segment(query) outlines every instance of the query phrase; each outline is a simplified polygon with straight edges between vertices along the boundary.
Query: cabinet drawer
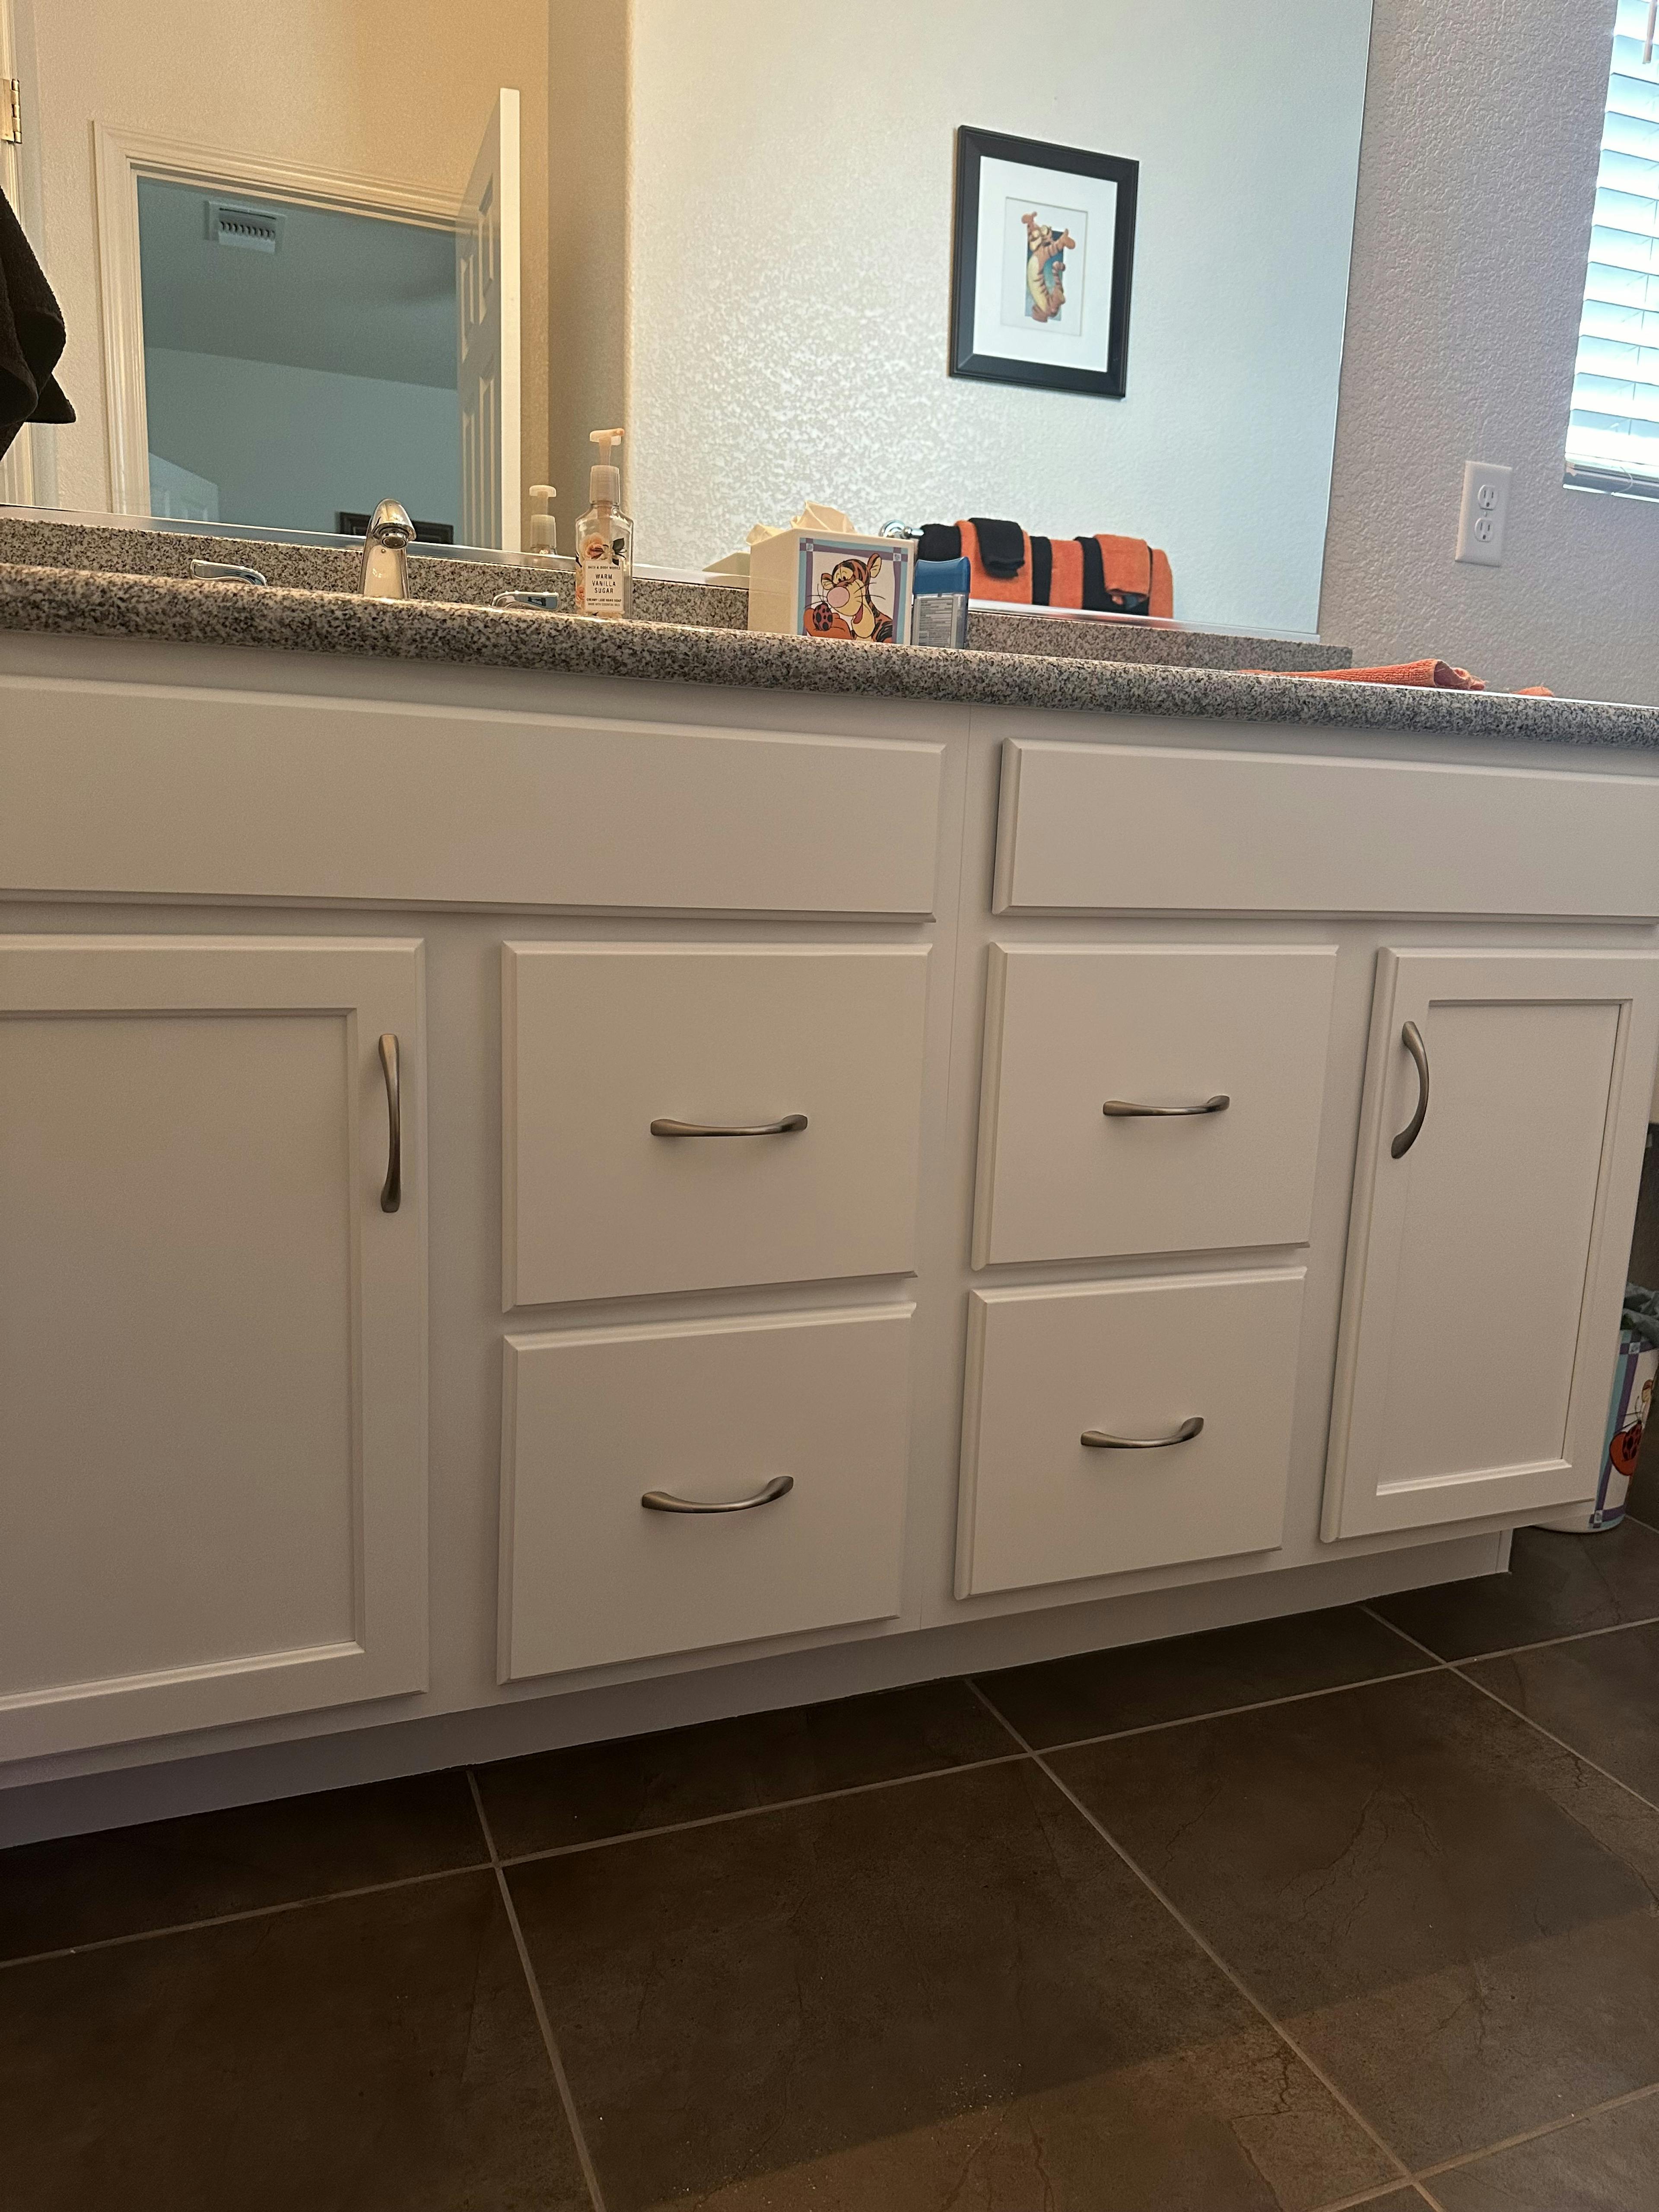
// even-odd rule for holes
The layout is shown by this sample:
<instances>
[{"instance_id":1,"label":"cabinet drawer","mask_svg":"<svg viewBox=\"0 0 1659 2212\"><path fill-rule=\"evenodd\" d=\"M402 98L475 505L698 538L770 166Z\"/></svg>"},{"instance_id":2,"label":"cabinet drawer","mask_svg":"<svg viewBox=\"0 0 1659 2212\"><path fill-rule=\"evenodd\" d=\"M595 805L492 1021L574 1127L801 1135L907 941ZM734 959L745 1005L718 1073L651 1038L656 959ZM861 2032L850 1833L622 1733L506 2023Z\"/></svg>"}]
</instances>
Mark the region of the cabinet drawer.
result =
<instances>
[{"instance_id":1,"label":"cabinet drawer","mask_svg":"<svg viewBox=\"0 0 1659 2212\"><path fill-rule=\"evenodd\" d=\"M1281 1542L1304 1270L1288 1270L971 1294L957 1593L960 1597L1271 1549ZM1080 1441L1085 1431L1130 1440L1170 1438L1195 1416L1203 1426L1190 1440L1151 1449L1090 1447Z\"/></svg>"},{"instance_id":2,"label":"cabinet drawer","mask_svg":"<svg viewBox=\"0 0 1659 2212\"><path fill-rule=\"evenodd\" d=\"M507 945L504 969L504 1267L506 1305L901 1272L912 1268L927 949ZM805 1126L754 1135L653 1134L653 1122L752 1130L803 1118Z\"/></svg>"},{"instance_id":3,"label":"cabinet drawer","mask_svg":"<svg viewBox=\"0 0 1659 2212\"><path fill-rule=\"evenodd\" d=\"M1335 948L991 948L974 1264L1297 1243L1308 1239L1335 963ZM1218 1097L1228 1103L1215 1111L1107 1115L1104 1104L1190 1109Z\"/></svg>"},{"instance_id":4,"label":"cabinet drawer","mask_svg":"<svg viewBox=\"0 0 1659 2212\"><path fill-rule=\"evenodd\" d=\"M908 1424L908 1336L912 1306L509 1338L506 1346L500 1671L503 1680L891 1616L898 1607ZM782 1476L792 1480L788 1492L745 1510L695 1513L645 1508L647 1492L708 1504L753 1498Z\"/></svg>"},{"instance_id":5,"label":"cabinet drawer","mask_svg":"<svg viewBox=\"0 0 1659 2212\"><path fill-rule=\"evenodd\" d=\"M1659 913L1659 779L1417 762L1007 739L1005 744L994 911L1139 910L1653 917Z\"/></svg>"}]
</instances>

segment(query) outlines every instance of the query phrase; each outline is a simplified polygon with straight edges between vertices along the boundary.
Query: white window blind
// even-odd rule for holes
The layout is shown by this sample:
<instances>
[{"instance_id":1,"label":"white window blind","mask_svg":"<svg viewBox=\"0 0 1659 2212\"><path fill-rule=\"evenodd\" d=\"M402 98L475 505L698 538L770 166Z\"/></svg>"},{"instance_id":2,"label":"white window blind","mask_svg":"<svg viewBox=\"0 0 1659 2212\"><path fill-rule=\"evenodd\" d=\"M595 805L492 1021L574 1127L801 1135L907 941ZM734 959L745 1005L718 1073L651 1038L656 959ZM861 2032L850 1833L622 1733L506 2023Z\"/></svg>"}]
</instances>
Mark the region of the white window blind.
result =
<instances>
[{"instance_id":1,"label":"white window blind","mask_svg":"<svg viewBox=\"0 0 1659 2212\"><path fill-rule=\"evenodd\" d=\"M1659 498L1659 26L1650 17L1650 0L1619 0L1566 452L1566 482L1599 489L1634 491Z\"/></svg>"}]
</instances>

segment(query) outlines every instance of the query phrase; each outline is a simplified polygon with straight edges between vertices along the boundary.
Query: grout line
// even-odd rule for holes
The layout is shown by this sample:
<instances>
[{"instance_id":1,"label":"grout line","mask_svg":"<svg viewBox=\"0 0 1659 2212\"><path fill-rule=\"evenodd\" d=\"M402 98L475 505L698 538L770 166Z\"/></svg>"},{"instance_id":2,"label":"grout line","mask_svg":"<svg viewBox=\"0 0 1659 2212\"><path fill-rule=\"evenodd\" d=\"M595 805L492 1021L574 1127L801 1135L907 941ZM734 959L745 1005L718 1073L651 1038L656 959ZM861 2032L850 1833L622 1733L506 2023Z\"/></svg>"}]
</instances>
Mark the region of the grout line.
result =
<instances>
[{"instance_id":1,"label":"grout line","mask_svg":"<svg viewBox=\"0 0 1659 2212\"><path fill-rule=\"evenodd\" d=\"M1418 2178L1419 2187L1428 2179L1484 2160L1511 2148L1535 2142L1659 2094L1659 2083L1650 2083L1532 2129L1423 2168Z\"/></svg>"},{"instance_id":2,"label":"grout line","mask_svg":"<svg viewBox=\"0 0 1659 2212\"><path fill-rule=\"evenodd\" d=\"M1346 2196L1318 2208L1318 2212L1364 2212L1364 2208L1379 2206L1395 2195L1403 2188L1416 2200L1426 2204L1433 2203L1423 2191L1420 2182L1410 2180L1403 2184L1396 2180L1385 2184L1379 2189L1370 2189L1359 2194ZM1442 2212L1442 2208L1435 2205L1433 2212Z\"/></svg>"},{"instance_id":3,"label":"grout line","mask_svg":"<svg viewBox=\"0 0 1659 2212\"><path fill-rule=\"evenodd\" d=\"M346 1900L364 1898L459 1875L489 1871L489 1863L479 1859L463 1865L317 1894L296 1899L285 1899L257 1907L100 1938L40 1953L0 1959L0 1973L12 1968L78 1957L88 1954L187 1933L230 1925Z\"/></svg>"},{"instance_id":4,"label":"grout line","mask_svg":"<svg viewBox=\"0 0 1659 2212\"><path fill-rule=\"evenodd\" d=\"M1649 1811L1659 1812L1659 1805L1571 1744L1484 1684L1474 1680L1459 1665L1449 1669L1455 1676L1519 1719L1531 1729L1582 1764L1624 1791Z\"/></svg>"},{"instance_id":5,"label":"grout line","mask_svg":"<svg viewBox=\"0 0 1659 2212\"><path fill-rule=\"evenodd\" d=\"M1157 1900L1272 2030L1398 2171L1395 2186L1413 2182L1410 2170L1387 2141L1335 2084L1189 1919L1048 1764L1044 1753L1031 1751L1035 1765L1073 1806L1131 1873ZM969 1677L969 1687L1019 1741L1025 1741Z\"/></svg>"},{"instance_id":6,"label":"grout line","mask_svg":"<svg viewBox=\"0 0 1659 2212\"><path fill-rule=\"evenodd\" d=\"M1467 1655L1444 1663L1459 1666L1477 1664L1485 1661L1518 1656L1542 1650L1553 1649L1580 1641L1593 1640L1638 1629L1659 1626L1659 1615L1644 1616L1552 1638L1539 1638L1534 1642Z\"/></svg>"},{"instance_id":7,"label":"grout line","mask_svg":"<svg viewBox=\"0 0 1659 2212\"><path fill-rule=\"evenodd\" d=\"M1045 1756L1101 1743L1112 1742L1338 1694L1343 1692L1417 1678L1426 1672L1437 1671L1447 1662L1436 1662L1432 1666L1403 1668L1387 1674L1325 1686L1245 1704L1224 1707L1085 1737L1072 1739L1033 1749L1033 1756ZM972 1687L975 1686L975 1678L963 1677Z\"/></svg>"},{"instance_id":8,"label":"grout line","mask_svg":"<svg viewBox=\"0 0 1659 2212\"><path fill-rule=\"evenodd\" d=\"M509 1855L499 1863L512 1867L639 1842L844 1798L1024 1761L1030 1754L1024 1748L974 1761L924 1771L756 1805L738 1807L726 1812Z\"/></svg>"},{"instance_id":9,"label":"grout line","mask_svg":"<svg viewBox=\"0 0 1659 2212\"><path fill-rule=\"evenodd\" d=\"M468 1766L465 1776L490 1856L490 1861L544 2045L593 2212L606 2212L603 2194L552 2027L485 1809L474 1770Z\"/></svg>"},{"instance_id":10,"label":"grout line","mask_svg":"<svg viewBox=\"0 0 1659 2212\"><path fill-rule=\"evenodd\" d=\"M1433 1650L1419 1638L1389 1621L1374 1609L1370 1603L1362 1601L1360 1609L1376 1624L1388 1629L1427 1656L1437 1667L1445 1667L1453 1663Z\"/></svg>"}]
</instances>

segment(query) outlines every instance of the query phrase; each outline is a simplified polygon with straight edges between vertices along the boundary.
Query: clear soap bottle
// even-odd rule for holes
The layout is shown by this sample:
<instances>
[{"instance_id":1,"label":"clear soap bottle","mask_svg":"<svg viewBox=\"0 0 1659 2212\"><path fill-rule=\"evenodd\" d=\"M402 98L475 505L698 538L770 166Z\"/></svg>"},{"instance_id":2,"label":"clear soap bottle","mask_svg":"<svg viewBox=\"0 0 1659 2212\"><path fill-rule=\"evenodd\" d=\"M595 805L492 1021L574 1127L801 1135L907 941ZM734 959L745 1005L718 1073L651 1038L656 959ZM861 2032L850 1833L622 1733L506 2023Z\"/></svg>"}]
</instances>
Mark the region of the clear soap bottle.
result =
<instances>
[{"instance_id":1,"label":"clear soap bottle","mask_svg":"<svg viewBox=\"0 0 1659 2212\"><path fill-rule=\"evenodd\" d=\"M579 614L604 618L622 618L631 615L633 595L633 521L621 509L621 471L611 456L624 434L619 428L592 432L590 441L600 448L602 457L590 471L590 507L577 526L576 610Z\"/></svg>"},{"instance_id":2,"label":"clear soap bottle","mask_svg":"<svg viewBox=\"0 0 1659 2212\"><path fill-rule=\"evenodd\" d=\"M528 495L534 504L530 520L530 544L523 556L526 566L554 568L557 550L556 522L550 510L550 503L556 495L556 488L547 484L532 484Z\"/></svg>"}]
</instances>

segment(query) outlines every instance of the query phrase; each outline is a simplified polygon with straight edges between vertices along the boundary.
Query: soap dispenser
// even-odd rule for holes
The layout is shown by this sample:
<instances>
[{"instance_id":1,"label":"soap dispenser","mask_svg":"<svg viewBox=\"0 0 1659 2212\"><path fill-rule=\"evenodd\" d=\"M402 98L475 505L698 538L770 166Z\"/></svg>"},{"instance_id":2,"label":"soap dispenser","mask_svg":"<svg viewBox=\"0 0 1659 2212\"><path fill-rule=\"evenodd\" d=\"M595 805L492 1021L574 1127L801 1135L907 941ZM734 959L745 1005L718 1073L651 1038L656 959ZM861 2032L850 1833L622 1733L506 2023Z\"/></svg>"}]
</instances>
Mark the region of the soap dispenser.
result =
<instances>
[{"instance_id":1,"label":"soap dispenser","mask_svg":"<svg viewBox=\"0 0 1659 2212\"><path fill-rule=\"evenodd\" d=\"M618 428L592 432L590 441L600 449L601 458L590 471L591 506L577 525L576 611L579 614L604 618L620 618L631 615L633 594L633 522L621 509L621 471L611 456L624 434Z\"/></svg>"},{"instance_id":2,"label":"soap dispenser","mask_svg":"<svg viewBox=\"0 0 1659 2212\"><path fill-rule=\"evenodd\" d=\"M530 521L530 544L524 556L526 565L547 568L555 565L556 552L556 522L550 510L550 503L556 495L556 488L548 484L533 484L529 487L529 496L533 504Z\"/></svg>"}]
</instances>

